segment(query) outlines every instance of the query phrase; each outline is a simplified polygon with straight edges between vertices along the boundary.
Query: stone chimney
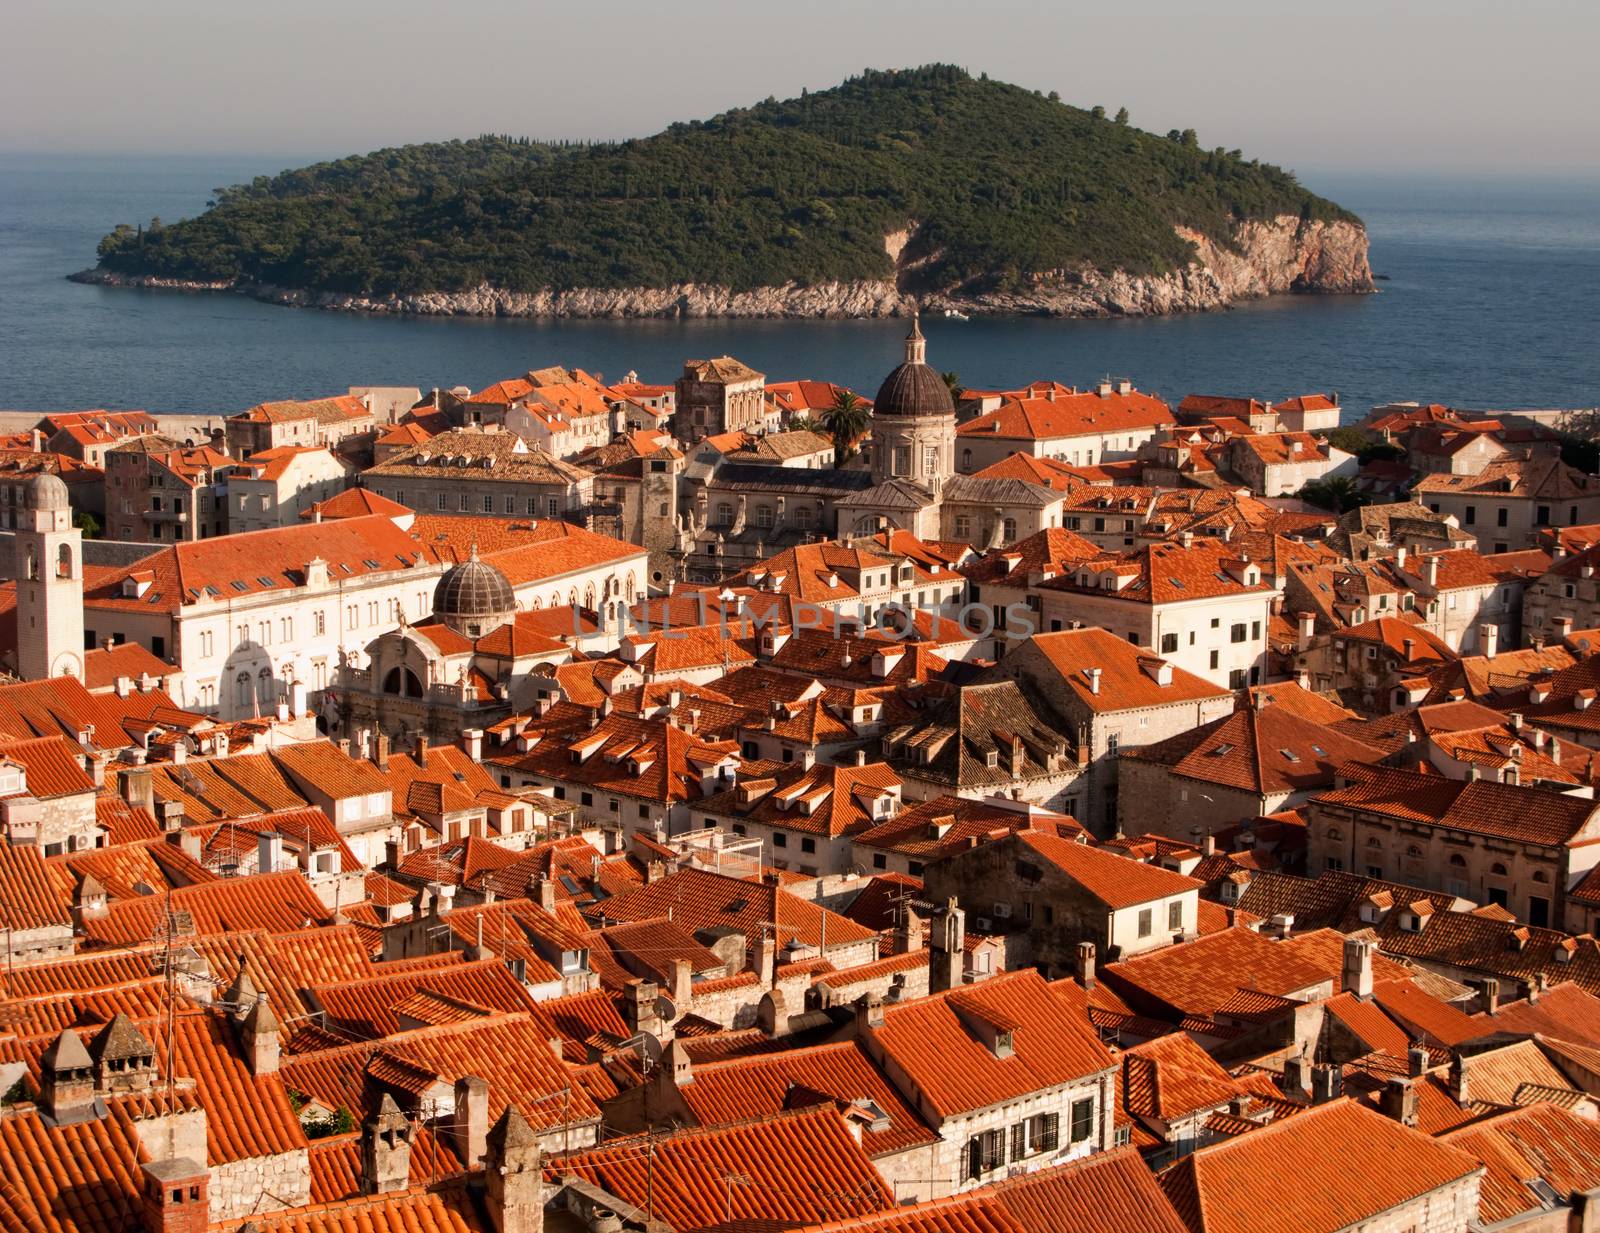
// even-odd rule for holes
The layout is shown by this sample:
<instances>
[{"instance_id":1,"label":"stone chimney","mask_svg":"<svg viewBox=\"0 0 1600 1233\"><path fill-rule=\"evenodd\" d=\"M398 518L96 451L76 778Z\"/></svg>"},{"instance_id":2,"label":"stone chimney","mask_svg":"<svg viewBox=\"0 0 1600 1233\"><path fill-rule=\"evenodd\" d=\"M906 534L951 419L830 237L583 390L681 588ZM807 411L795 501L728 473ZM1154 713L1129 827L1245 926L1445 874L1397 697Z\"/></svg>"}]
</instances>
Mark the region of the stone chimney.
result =
<instances>
[{"instance_id":1,"label":"stone chimney","mask_svg":"<svg viewBox=\"0 0 1600 1233\"><path fill-rule=\"evenodd\" d=\"M141 1165L141 1211L144 1233L205 1233L209 1223L209 1174L207 1168L191 1159L179 1157L153 1161Z\"/></svg>"},{"instance_id":2,"label":"stone chimney","mask_svg":"<svg viewBox=\"0 0 1600 1233\"><path fill-rule=\"evenodd\" d=\"M409 1184L410 1160L414 1128L391 1095L385 1093L375 1114L363 1127L360 1143L362 1167L362 1192L369 1195L390 1193L406 1189Z\"/></svg>"},{"instance_id":3,"label":"stone chimney","mask_svg":"<svg viewBox=\"0 0 1600 1233\"><path fill-rule=\"evenodd\" d=\"M1492 1016L1498 1012L1498 1005L1500 992L1499 981L1495 978L1490 977L1483 980L1481 998L1483 1005L1483 1013Z\"/></svg>"},{"instance_id":4,"label":"stone chimney","mask_svg":"<svg viewBox=\"0 0 1600 1233\"><path fill-rule=\"evenodd\" d=\"M869 990L858 998L854 1004L854 1022L856 1037L862 1038L884 1026L884 1004L881 995L874 991Z\"/></svg>"},{"instance_id":5,"label":"stone chimney","mask_svg":"<svg viewBox=\"0 0 1600 1233\"><path fill-rule=\"evenodd\" d=\"M776 944L773 938L768 937L762 939L756 950L756 967L758 978L758 988L771 989L775 983L776 957Z\"/></svg>"},{"instance_id":6,"label":"stone chimney","mask_svg":"<svg viewBox=\"0 0 1600 1233\"><path fill-rule=\"evenodd\" d=\"M1313 1104L1320 1105L1338 1098L1343 1092L1343 1077L1342 1068L1337 1064L1330 1063L1313 1066L1311 1074L1311 1099Z\"/></svg>"},{"instance_id":7,"label":"stone chimney","mask_svg":"<svg viewBox=\"0 0 1600 1233\"><path fill-rule=\"evenodd\" d=\"M259 1076L275 1073L279 1070L281 1043L281 1025L270 1006L268 993L259 991L238 1029L240 1042L253 1075Z\"/></svg>"},{"instance_id":8,"label":"stone chimney","mask_svg":"<svg viewBox=\"0 0 1600 1233\"><path fill-rule=\"evenodd\" d=\"M930 994L960 987L963 983L965 963L964 940L964 912L958 905L956 898L952 896L933 914L930 942Z\"/></svg>"},{"instance_id":9,"label":"stone chimney","mask_svg":"<svg viewBox=\"0 0 1600 1233\"><path fill-rule=\"evenodd\" d=\"M489 1084L477 1075L465 1075L458 1079L454 1088L454 1110L452 1122L452 1135L457 1153L469 1168L485 1158L487 1150L487 1139L489 1128Z\"/></svg>"},{"instance_id":10,"label":"stone chimney","mask_svg":"<svg viewBox=\"0 0 1600 1233\"><path fill-rule=\"evenodd\" d=\"M1462 1057L1458 1053L1451 1057L1448 1072L1448 1085L1451 1097L1459 1104L1465 1106L1469 1100L1469 1085Z\"/></svg>"},{"instance_id":11,"label":"stone chimney","mask_svg":"<svg viewBox=\"0 0 1600 1233\"><path fill-rule=\"evenodd\" d=\"M1390 1079L1380 1095L1380 1112L1403 1125L1415 1128L1418 1120L1418 1097L1415 1080L1409 1077Z\"/></svg>"},{"instance_id":12,"label":"stone chimney","mask_svg":"<svg viewBox=\"0 0 1600 1233\"><path fill-rule=\"evenodd\" d=\"M896 924L894 930L894 945L896 953L913 953L923 948L923 923L906 904L902 917Z\"/></svg>"},{"instance_id":13,"label":"stone chimney","mask_svg":"<svg viewBox=\"0 0 1600 1233\"><path fill-rule=\"evenodd\" d=\"M672 986L671 998L676 1009L681 1013L686 1012L692 999L693 968L689 960L684 958L676 958L671 961L671 972Z\"/></svg>"},{"instance_id":14,"label":"stone chimney","mask_svg":"<svg viewBox=\"0 0 1600 1233\"><path fill-rule=\"evenodd\" d=\"M1366 939L1347 937L1343 944L1343 958L1342 983L1344 991L1363 1001L1370 1001L1373 991L1372 943Z\"/></svg>"},{"instance_id":15,"label":"stone chimney","mask_svg":"<svg viewBox=\"0 0 1600 1233\"><path fill-rule=\"evenodd\" d=\"M786 999L781 988L774 986L765 993L758 1004L756 1012L756 1025L771 1038L776 1039L787 1035L789 1030L789 1016Z\"/></svg>"},{"instance_id":16,"label":"stone chimney","mask_svg":"<svg viewBox=\"0 0 1600 1233\"><path fill-rule=\"evenodd\" d=\"M1298 651L1303 652L1308 649L1315 635L1315 613L1303 612L1298 614L1297 621L1297 639L1296 646Z\"/></svg>"},{"instance_id":17,"label":"stone chimney","mask_svg":"<svg viewBox=\"0 0 1600 1233\"><path fill-rule=\"evenodd\" d=\"M656 1006L659 995L659 987L653 982L634 978L625 985L623 991L622 1018L631 1035L645 1034L654 1036L662 1029Z\"/></svg>"},{"instance_id":18,"label":"stone chimney","mask_svg":"<svg viewBox=\"0 0 1600 1233\"><path fill-rule=\"evenodd\" d=\"M1430 1063L1430 1057L1426 1048L1420 1044L1413 1044L1408 1051L1408 1074L1414 1078L1421 1078L1426 1074Z\"/></svg>"},{"instance_id":19,"label":"stone chimney","mask_svg":"<svg viewBox=\"0 0 1600 1233\"><path fill-rule=\"evenodd\" d=\"M155 1048L126 1013L118 1012L94 1037L88 1047L97 1091L107 1094L117 1094L149 1091L156 1079Z\"/></svg>"},{"instance_id":20,"label":"stone chimney","mask_svg":"<svg viewBox=\"0 0 1600 1233\"><path fill-rule=\"evenodd\" d=\"M373 764L380 770L387 770L390 754L390 740L387 735L380 733L374 737L372 757Z\"/></svg>"},{"instance_id":21,"label":"stone chimney","mask_svg":"<svg viewBox=\"0 0 1600 1233\"><path fill-rule=\"evenodd\" d=\"M543 1233L544 1205L542 1154L538 1137L514 1105L509 1105L488 1135L485 1162L485 1206L496 1233Z\"/></svg>"},{"instance_id":22,"label":"stone chimney","mask_svg":"<svg viewBox=\"0 0 1600 1233\"><path fill-rule=\"evenodd\" d=\"M1309 1100L1312 1088L1310 1066L1305 1055L1294 1055L1286 1058L1284 1062L1283 1087L1291 1099Z\"/></svg>"},{"instance_id":23,"label":"stone chimney","mask_svg":"<svg viewBox=\"0 0 1600 1233\"><path fill-rule=\"evenodd\" d=\"M1094 943L1086 941L1078 943L1075 974L1079 983L1086 992L1094 990L1096 982L1096 949Z\"/></svg>"},{"instance_id":24,"label":"stone chimney","mask_svg":"<svg viewBox=\"0 0 1600 1233\"><path fill-rule=\"evenodd\" d=\"M1485 623L1479 625L1479 647L1481 655L1492 658L1498 653L1498 626L1492 623Z\"/></svg>"},{"instance_id":25,"label":"stone chimney","mask_svg":"<svg viewBox=\"0 0 1600 1233\"><path fill-rule=\"evenodd\" d=\"M482 729L472 728L463 731L461 737L462 747L472 762L480 763L482 759L484 733Z\"/></svg>"},{"instance_id":26,"label":"stone chimney","mask_svg":"<svg viewBox=\"0 0 1600 1233\"><path fill-rule=\"evenodd\" d=\"M79 1035L71 1029L64 1029L44 1052L40 1061L40 1109L45 1118L54 1125L66 1125L93 1119L97 1116L93 1062Z\"/></svg>"}]
</instances>

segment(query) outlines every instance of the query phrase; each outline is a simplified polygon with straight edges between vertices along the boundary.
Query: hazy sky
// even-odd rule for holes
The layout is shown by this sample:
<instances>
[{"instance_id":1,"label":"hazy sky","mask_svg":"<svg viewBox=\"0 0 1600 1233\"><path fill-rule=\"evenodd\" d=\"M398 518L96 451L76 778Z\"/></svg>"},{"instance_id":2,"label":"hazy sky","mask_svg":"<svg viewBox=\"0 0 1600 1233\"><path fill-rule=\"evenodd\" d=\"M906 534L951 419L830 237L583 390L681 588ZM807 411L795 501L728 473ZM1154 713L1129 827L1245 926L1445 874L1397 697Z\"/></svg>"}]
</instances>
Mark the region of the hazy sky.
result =
<instances>
[{"instance_id":1,"label":"hazy sky","mask_svg":"<svg viewBox=\"0 0 1600 1233\"><path fill-rule=\"evenodd\" d=\"M1193 126L1205 146L1221 145L1307 172L1383 171L1600 175L1600 121L1592 59L1600 42L1600 0L1425 0L1255 3L1100 0L1099 4L920 0L659 0L655 2L459 0L451 4L398 0L141 0L6 0L0 7L0 149L305 155L357 152L388 144L501 131L540 137L634 136L764 97L827 87L859 69L948 61L1085 105L1128 106L1136 125L1158 131Z\"/></svg>"}]
</instances>

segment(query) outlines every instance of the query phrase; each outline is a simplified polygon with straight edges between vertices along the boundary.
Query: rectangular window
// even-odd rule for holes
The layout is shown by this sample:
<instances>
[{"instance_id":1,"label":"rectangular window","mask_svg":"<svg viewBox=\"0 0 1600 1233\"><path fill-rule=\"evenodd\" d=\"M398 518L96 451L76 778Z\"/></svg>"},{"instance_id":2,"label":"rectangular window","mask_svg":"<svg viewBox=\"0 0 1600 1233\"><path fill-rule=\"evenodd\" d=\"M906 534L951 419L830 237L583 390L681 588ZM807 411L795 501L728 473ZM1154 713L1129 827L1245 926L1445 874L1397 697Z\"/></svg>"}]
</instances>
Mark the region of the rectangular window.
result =
<instances>
[{"instance_id":1,"label":"rectangular window","mask_svg":"<svg viewBox=\"0 0 1600 1233\"><path fill-rule=\"evenodd\" d=\"M465 513L469 511L470 505L470 495L465 492L459 493L458 508L460 512Z\"/></svg>"},{"instance_id":2,"label":"rectangular window","mask_svg":"<svg viewBox=\"0 0 1600 1233\"><path fill-rule=\"evenodd\" d=\"M887 856L883 853L875 853L873 856L873 868L879 870L883 870L887 868Z\"/></svg>"},{"instance_id":3,"label":"rectangular window","mask_svg":"<svg viewBox=\"0 0 1600 1233\"><path fill-rule=\"evenodd\" d=\"M775 831L772 836L774 848L786 848L787 844L787 835L785 832Z\"/></svg>"},{"instance_id":4,"label":"rectangular window","mask_svg":"<svg viewBox=\"0 0 1600 1233\"><path fill-rule=\"evenodd\" d=\"M1090 1097L1073 1101L1071 1108L1071 1142L1075 1144L1088 1139L1092 1136L1094 1128L1094 1102Z\"/></svg>"},{"instance_id":5,"label":"rectangular window","mask_svg":"<svg viewBox=\"0 0 1600 1233\"><path fill-rule=\"evenodd\" d=\"M1153 909L1147 908L1139 910L1137 926L1137 934L1139 938L1145 938L1151 936L1153 929Z\"/></svg>"},{"instance_id":6,"label":"rectangular window","mask_svg":"<svg viewBox=\"0 0 1600 1233\"><path fill-rule=\"evenodd\" d=\"M1244 643L1247 639L1247 626L1243 623L1236 623L1231 626L1230 637L1232 643Z\"/></svg>"},{"instance_id":7,"label":"rectangular window","mask_svg":"<svg viewBox=\"0 0 1600 1233\"><path fill-rule=\"evenodd\" d=\"M552 496L547 498L546 503L546 512L549 517L556 517L559 512L559 502L557 497Z\"/></svg>"},{"instance_id":8,"label":"rectangular window","mask_svg":"<svg viewBox=\"0 0 1600 1233\"><path fill-rule=\"evenodd\" d=\"M1178 636L1176 633L1166 633L1162 635L1160 649L1163 654L1171 654L1177 652L1179 643Z\"/></svg>"},{"instance_id":9,"label":"rectangular window","mask_svg":"<svg viewBox=\"0 0 1600 1233\"><path fill-rule=\"evenodd\" d=\"M581 795L581 804L585 806L593 806L593 795L589 792L583 792Z\"/></svg>"},{"instance_id":10,"label":"rectangular window","mask_svg":"<svg viewBox=\"0 0 1600 1233\"><path fill-rule=\"evenodd\" d=\"M802 837L801 842L801 849L803 853L816 853L816 842L814 838L808 837Z\"/></svg>"},{"instance_id":11,"label":"rectangular window","mask_svg":"<svg viewBox=\"0 0 1600 1233\"><path fill-rule=\"evenodd\" d=\"M1029 1121L1031 1150L1034 1154L1054 1151L1059 1145L1059 1114L1054 1112L1035 1116Z\"/></svg>"},{"instance_id":12,"label":"rectangular window","mask_svg":"<svg viewBox=\"0 0 1600 1233\"><path fill-rule=\"evenodd\" d=\"M1181 932L1183 928L1183 906L1182 901L1173 901L1168 906L1168 929L1174 932Z\"/></svg>"},{"instance_id":13,"label":"rectangular window","mask_svg":"<svg viewBox=\"0 0 1600 1233\"><path fill-rule=\"evenodd\" d=\"M442 512L447 510L447 502L445 493L442 491L437 494L437 509Z\"/></svg>"},{"instance_id":14,"label":"rectangular window","mask_svg":"<svg viewBox=\"0 0 1600 1233\"><path fill-rule=\"evenodd\" d=\"M1014 1162L1024 1159L1028 1154L1028 1126L1026 1121L1013 1124L1010 1130L1010 1159Z\"/></svg>"},{"instance_id":15,"label":"rectangular window","mask_svg":"<svg viewBox=\"0 0 1600 1233\"><path fill-rule=\"evenodd\" d=\"M1465 525L1474 525L1476 521L1476 510L1474 505L1466 505L1464 512L1464 521Z\"/></svg>"},{"instance_id":16,"label":"rectangular window","mask_svg":"<svg viewBox=\"0 0 1600 1233\"><path fill-rule=\"evenodd\" d=\"M493 514L493 493L485 493L482 500L484 514Z\"/></svg>"},{"instance_id":17,"label":"rectangular window","mask_svg":"<svg viewBox=\"0 0 1600 1233\"><path fill-rule=\"evenodd\" d=\"M1219 651L1212 649L1209 654L1209 669L1216 670L1219 666Z\"/></svg>"}]
</instances>

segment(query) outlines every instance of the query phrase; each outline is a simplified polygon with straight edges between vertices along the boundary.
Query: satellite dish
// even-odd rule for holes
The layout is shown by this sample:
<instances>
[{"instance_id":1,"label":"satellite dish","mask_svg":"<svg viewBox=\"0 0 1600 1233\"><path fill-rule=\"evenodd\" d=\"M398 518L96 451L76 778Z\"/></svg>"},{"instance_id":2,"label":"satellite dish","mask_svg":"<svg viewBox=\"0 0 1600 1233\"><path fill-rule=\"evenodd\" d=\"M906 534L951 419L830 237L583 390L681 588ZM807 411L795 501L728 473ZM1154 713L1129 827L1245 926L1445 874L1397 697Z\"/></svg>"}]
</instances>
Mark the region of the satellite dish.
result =
<instances>
[{"instance_id":1,"label":"satellite dish","mask_svg":"<svg viewBox=\"0 0 1600 1233\"><path fill-rule=\"evenodd\" d=\"M669 1023L675 1021L678 1016L674 1004L669 997L663 995L658 997L655 1003L655 1011L658 1018Z\"/></svg>"},{"instance_id":2,"label":"satellite dish","mask_svg":"<svg viewBox=\"0 0 1600 1233\"><path fill-rule=\"evenodd\" d=\"M644 1033L639 1038L639 1042L641 1057L652 1066L660 1061L663 1055L663 1048L658 1038L652 1034Z\"/></svg>"}]
</instances>

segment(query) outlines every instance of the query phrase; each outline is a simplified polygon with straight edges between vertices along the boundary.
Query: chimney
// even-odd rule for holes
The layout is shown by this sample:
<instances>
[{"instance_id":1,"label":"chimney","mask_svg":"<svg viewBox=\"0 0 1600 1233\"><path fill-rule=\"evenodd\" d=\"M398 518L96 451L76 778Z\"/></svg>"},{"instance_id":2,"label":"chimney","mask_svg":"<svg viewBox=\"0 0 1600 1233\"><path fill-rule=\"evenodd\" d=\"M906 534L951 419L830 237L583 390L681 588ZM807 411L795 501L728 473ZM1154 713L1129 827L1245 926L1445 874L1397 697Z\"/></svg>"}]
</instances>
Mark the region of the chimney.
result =
<instances>
[{"instance_id":1,"label":"chimney","mask_svg":"<svg viewBox=\"0 0 1600 1233\"><path fill-rule=\"evenodd\" d=\"M1182 548L1186 550L1193 548L1194 539L1194 535L1192 531L1187 529L1182 531L1179 538Z\"/></svg>"},{"instance_id":2,"label":"chimney","mask_svg":"<svg viewBox=\"0 0 1600 1233\"><path fill-rule=\"evenodd\" d=\"M1555 619L1555 628L1558 638L1565 640L1571 635L1574 622L1572 616L1560 616Z\"/></svg>"},{"instance_id":3,"label":"chimney","mask_svg":"<svg viewBox=\"0 0 1600 1233\"><path fill-rule=\"evenodd\" d=\"M121 796L127 804L136 809L143 809L154 814L153 769L147 766L136 766L122 770L120 781Z\"/></svg>"},{"instance_id":4,"label":"chimney","mask_svg":"<svg viewBox=\"0 0 1600 1233\"><path fill-rule=\"evenodd\" d=\"M489 1084L477 1075L464 1075L456 1081L454 1088L454 1109L451 1132L458 1155L470 1169L486 1156L489 1125Z\"/></svg>"},{"instance_id":5,"label":"chimney","mask_svg":"<svg viewBox=\"0 0 1600 1233\"><path fill-rule=\"evenodd\" d=\"M1315 617L1313 613L1303 612L1298 615L1297 650L1303 652L1308 649L1315 634Z\"/></svg>"},{"instance_id":6,"label":"chimney","mask_svg":"<svg viewBox=\"0 0 1600 1233\"><path fill-rule=\"evenodd\" d=\"M255 1000L239 1027L240 1043L253 1075L258 1077L278 1072L280 1057L281 1025L271 1009L267 992L258 992Z\"/></svg>"},{"instance_id":7,"label":"chimney","mask_svg":"<svg viewBox=\"0 0 1600 1233\"><path fill-rule=\"evenodd\" d=\"M869 990L858 998L854 1004L854 1021L856 1037L862 1038L884 1026L885 1019L883 998L878 992Z\"/></svg>"},{"instance_id":8,"label":"chimney","mask_svg":"<svg viewBox=\"0 0 1600 1233\"><path fill-rule=\"evenodd\" d=\"M1415 1127L1417 1123L1417 1081L1408 1077L1403 1079L1390 1079L1378 1097L1378 1111L1388 1118L1392 1118L1403 1126Z\"/></svg>"},{"instance_id":9,"label":"chimney","mask_svg":"<svg viewBox=\"0 0 1600 1233\"><path fill-rule=\"evenodd\" d=\"M671 999L675 1007L686 1011L692 999L692 965L688 959L676 958L671 961L671 970L672 988Z\"/></svg>"},{"instance_id":10,"label":"chimney","mask_svg":"<svg viewBox=\"0 0 1600 1233\"><path fill-rule=\"evenodd\" d=\"M1500 989L1498 980L1491 977L1483 980L1481 998L1483 1005L1483 1013L1492 1016L1497 1014Z\"/></svg>"},{"instance_id":11,"label":"chimney","mask_svg":"<svg viewBox=\"0 0 1600 1233\"><path fill-rule=\"evenodd\" d=\"M958 905L956 898L952 896L933 914L930 944L930 994L961 987L964 982L965 957L964 946L964 912Z\"/></svg>"},{"instance_id":12,"label":"chimney","mask_svg":"<svg viewBox=\"0 0 1600 1233\"><path fill-rule=\"evenodd\" d=\"M362 1193L369 1195L390 1193L406 1189L409 1184L410 1158L414 1128L389 1093L385 1093L375 1114L364 1126L360 1141L362 1168Z\"/></svg>"},{"instance_id":13,"label":"chimney","mask_svg":"<svg viewBox=\"0 0 1600 1233\"><path fill-rule=\"evenodd\" d=\"M1079 983L1086 992L1093 990L1096 983L1096 949L1094 943L1085 941L1078 943L1075 974Z\"/></svg>"},{"instance_id":14,"label":"chimney","mask_svg":"<svg viewBox=\"0 0 1600 1233\"><path fill-rule=\"evenodd\" d=\"M554 913L556 909L556 885L554 880L550 878L539 878L536 884L537 892L537 900L541 908L547 912Z\"/></svg>"},{"instance_id":15,"label":"chimney","mask_svg":"<svg viewBox=\"0 0 1600 1233\"><path fill-rule=\"evenodd\" d=\"M1342 1066L1334 1063L1313 1066L1311 1074L1311 1099L1313 1104L1320 1105L1336 1099L1342 1094L1343 1082Z\"/></svg>"},{"instance_id":16,"label":"chimney","mask_svg":"<svg viewBox=\"0 0 1600 1233\"><path fill-rule=\"evenodd\" d=\"M209 1223L209 1174L206 1167L189 1158L177 1157L152 1161L141 1165L141 1211L144 1233L205 1233Z\"/></svg>"},{"instance_id":17,"label":"chimney","mask_svg":"<svg viewBox=\"0 0 1600 1233\"><path fill-rule=\"evenodd\" d=\"M475 763L481 763L484 733L482 729L475 728L463 730L461 740L462 746L471 761Z\"/></svg>"},{"instance_id":18,"label":"chimney","mask_svg":"<svg viewBox=\"0 0 1600 1233\"><path fill-rule=\"evenodd\" d=\"M372 761L379 770L387 770L390 756L390 741L388 736L380 733L374 737L372 749Z\"/></svg>"},{"instance_id":19,"label":"chimney","mask_svg":"<svg viewBox=\"0 0 1600 1233\"><path fill-rule=\"evenodd\" d=\"M1420 1078L1426 1074L1430 1063L1430 1059L1427 1049L1420 1044L1413 1044L1408 1051L1408 1074L1413 1078Z\"/></svg>"},{"instance_id":20,"label":"chimney","mask_svg":"<svg viewBox=\"0 0 1600 1233\"><path fill-rule=\"evenodd\" d=\"M1439 559L1436 555L1423 558L1422 569L1422 576L1428 581L1428 590L1435 591L1439 590Z\"/></svg>"},{"instance_id":21,"label":"chimney","mask_svg":"<svg viewBox=\"0 0 1600 1233\"><path fill-rule=\"evenodd\" d=\"M629 981L623 990L622 1018L631 1035L655 1035L662 1029L657 1009L658 987L654 982L635 979Z\"/></svg>"},{"instance_id":22,"label":"chimney","mask_svg":"<svg viewBox=\"0 0 1600 1233\"><path fill-rule=\"evenodd\" d=\"M1465 1106L1469 1100L1469 1085L1462 1058L1458 1053L1451 1057L1448 1073L1448 1084L1451 1097L1459 1104Z\"/></svg>"},{"instance_id":23,"label":"chimney","mask_svg":"<svg viewBox=\"0 0 1600 1233\"><path fill-rule=\"evenodd\" d=\"M1479 644L1480 652L1483 656L1493 658L1498 652L1498 628L1496 624L1489 623L1479 625Z\"/></svg>"},{"instance_id":24,"label":"chimney","mask_svg":"<svg viewBox=\"0 0 1600 1233\"><path fill-rule=\"evenodd\" d=\"M485 1205L496 1233L542 1233L544 1222L544 1201L542 1155L539 1139L515 1105L510 1103L488 1136L485 1163Z\"/></svg>"},{"instance_id":25,"label":"chimney","mask_svg":"<svg viewBox=\"0 0 1600 1233\"><path fill-rule=\"evenodd\" d=\"M1347 937L1343 944L1343 958L1342 981L1343 989L1362 1001L1370 1001L1373 991L1372 942L1361 938Z\"/></svg>"},{"instance_id":26,"label":"chimney","mask_svg":"<svg viewBox=\"0 0 1600 1233\"><path fill-rule=\"evenodd\" d=\"M1407 663L1411 662L1413 658L1415 645L1415 640L1411 638L1406 638L1402 640L1404 658Z\"/></svg>"},{"instance_id":27,"label":"chimney","mask_svg":"<svg viewBox=\"0 0 1600 1233\"><path fill-rule=\"evenodd\" d=\"M790 1027L790 1018L787 1008L786 999L781 988L775 986L764 993L756 1009L756 1026L771 1038L776 1039L788 1034Z\"/></svg>"},{"instance_id":28,"label":"chimney","mask_svg":"<svg viewBox=\"0 0 1600 1233\"><path fill-rule=\"evenodd\" d=\"M1285 1058L1282 1084L1290 1099L1309 1100L1312 1088L1310 1066L1304 1054Z\"/></svg>"},{"instance_id":29,"label":"chimney","mask_svg":"<svg viewBox=\"0 0 1600 1233\"><path fill-rule=\"evenodd\" d=\"M93 1119L97 1116L93 1062L79 1035L71 1029L64 1029L45 1051L40 1060L40 1109L47 1120L53 1125L66 1125Z\"/></svg>"},{"instance_id":30,"label":"chimney","mask_svg":"<svg viewBox=\"0 0 1600 1233\"><path fill-rule=\"evenodd\" d=\"M1091 694L1096 695L1100 694L1100 690L1102 675L1102 669L1098 667L1090 667L1087 672L1089 687Z\"/></svg>"},{"instance_id":31,"label":"chimney","mask_svg":"<svg viewBox=\"0 0 1600 1233\"><path fill-rule=\"evenodd\" d=\"M280 832L271 831L258 834L258 861L257 872L263 874L279 872L283 867L283 838Z\"/></svg>"},{"instance_id":32,"label":"chimney","mask_svg":"<svg viewBox=\"0 0 1600 1233\"><path fill-rule=\"evenodd\" d=\"M1216 841L1214 833L1208 831L1203 840L1202 845L1202 855L1206 857L1213 857L1216 853Z\"/></svg>"},{"instance_id":33,"label":"chimney","mask_svg":"<svg viewBox=\"0 0 1600 1233\"><path fill-rule=\"evenodd\" d=\"M894 937L895 953L905 954L920 950L923 945L923 926L921 920L906 906L901 920L895 924Z\"/></svg>"},{"instance_id":34,"label":"chimney","mask_svg":"<svg viewBox=\"0 0 1600 1233\"><path fill-rule=\"evenodd\" d=\"M765 989L773 988L775 981L775 972L776 944L774 938L762 938L757 951L757 963L758 987Z\"/></svg>"}]
</instances>

